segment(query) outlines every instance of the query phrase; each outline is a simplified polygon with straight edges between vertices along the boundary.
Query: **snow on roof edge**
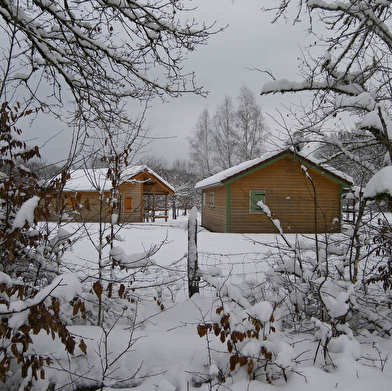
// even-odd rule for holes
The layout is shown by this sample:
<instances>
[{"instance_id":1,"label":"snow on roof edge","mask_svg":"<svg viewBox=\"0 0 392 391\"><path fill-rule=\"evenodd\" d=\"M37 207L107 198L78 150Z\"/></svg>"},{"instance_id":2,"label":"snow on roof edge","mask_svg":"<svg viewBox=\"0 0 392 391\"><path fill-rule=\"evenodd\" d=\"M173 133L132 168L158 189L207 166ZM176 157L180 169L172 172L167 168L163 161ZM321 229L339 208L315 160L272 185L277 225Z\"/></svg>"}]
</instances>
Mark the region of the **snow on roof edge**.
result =
<instances>
[{"instance_id":1,"label":"snow on roof edge","mask_svg":"<svg viewBox=\"0 0 392 391\"><path fill-rule=\"evenodd\" d=\"M261 157L244 162L213 175L205 179L200 181L196 184L195 189L202 189L222 185L224 180L226 179L261 163L263 161L268 159L264 157Z\"/></svg>"},{"instance_id":2,"label":"snow on roof edge","mask_svg":"<svg viewBox=\"0 0 392 391\"><path fill-rule=\"evenodd\" d=\"M227 179L240 174L242 172L254 167L275 157L276 156L282 155L288 152L294 153L293 149L291 148L278 152L271 152L264 155L259 158L257 158L244 162L213 175L205 179L198 182L195 187L196 190L200 190L217 186L223 185L223 182ZM321 168L348 182L353 183L352 177L328 165L323 165L316 159L312 157L307 156L300 152L294 152L300 157Z\"/></svg>"},{"instance_id":3,"label":"snow on roof edge","mask_svg":"<svg viewBox=\"0 0 392 391\"><path fill-rule=\"evenodd\" d=\"M110 181L107 177L107 167L102 169L79 169L71 171L71 177L66 184L64 190L67 191L87 191L85 192L94 191L110 191L112 186ZM121 184L133 177L143 172L147 172L154 176L172 191L175 191L174 187L156 173L151 169L145 165L140 165L136 166L131 166L125 169L121 175Z\"/></svg>"},{"instance_id":4,"label":"snow on roof edge","mask_svg":"<svg viewBox=\"0 0 392 391\"><path fill-rule=\"evenodd\" d=\"M155 172L151 169L145 165L144 166L146 169L146 171L153 175L169 188L171 190L174 192L175 192L175 188L168 182Z\"/></svg>"}]
</instances>

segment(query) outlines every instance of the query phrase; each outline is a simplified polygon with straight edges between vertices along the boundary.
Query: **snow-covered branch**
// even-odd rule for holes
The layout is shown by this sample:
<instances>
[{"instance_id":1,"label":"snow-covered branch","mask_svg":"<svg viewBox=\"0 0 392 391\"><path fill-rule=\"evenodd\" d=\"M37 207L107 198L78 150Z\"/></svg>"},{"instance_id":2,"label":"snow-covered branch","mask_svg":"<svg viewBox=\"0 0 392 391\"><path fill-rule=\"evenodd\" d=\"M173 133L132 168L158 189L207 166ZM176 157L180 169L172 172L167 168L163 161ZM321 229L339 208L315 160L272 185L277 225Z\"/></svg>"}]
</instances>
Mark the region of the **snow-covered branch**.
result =
<instances>
[{"instance_id":1,"label":"snow-covered branch","mask_svg":"<svg viewBox=\"0 0 392 391\"><path fill-rule=\"evenodd\" d=\"M290 81L286 79L281 79L276 81L272 81L264 84L262 88L261 95L264 95L272 93L299 92L302 91L317 91L321 90L332 91L345 94L352 96L356 96L364 92L362 87L357 84L353 84L349 85L336 83L336 81L324 80L326 81L305 80L301 82Z\"/></svg>"},{"instance_id":2,"label":"snow-covered branch","mask_svg":"<svg viewBox=\"0 0 392 391\"><path fill-rule=\"evenodd\" d=\"M76 0L64 2L51 2L40 0L15 2L7 0L0 0L0 15L5 23L4 29L11 35L11 29L16 27L21 44L20 51L13 54L24 64L23 75L19 71L14 77L29 86L31 76L41 73L53 87L59 89L55 94L61 100L61 86L64 82L73 94L79 114L91 120L96 117L108 120L122 113L123 101L126 97L145 100L156 94L162 96L166 94L176 96L184 92L203 94L202 89L196 86L193 73L184 72L182 63L187 52L194 50L197 46L206 42L212 32L212 26L199 25L194 21L184 20L181 15L187 10L176 1L165 2L160 0L145 3L130 0L118 1L99 0L81 3Z\"/></svg>"}]
</instances>

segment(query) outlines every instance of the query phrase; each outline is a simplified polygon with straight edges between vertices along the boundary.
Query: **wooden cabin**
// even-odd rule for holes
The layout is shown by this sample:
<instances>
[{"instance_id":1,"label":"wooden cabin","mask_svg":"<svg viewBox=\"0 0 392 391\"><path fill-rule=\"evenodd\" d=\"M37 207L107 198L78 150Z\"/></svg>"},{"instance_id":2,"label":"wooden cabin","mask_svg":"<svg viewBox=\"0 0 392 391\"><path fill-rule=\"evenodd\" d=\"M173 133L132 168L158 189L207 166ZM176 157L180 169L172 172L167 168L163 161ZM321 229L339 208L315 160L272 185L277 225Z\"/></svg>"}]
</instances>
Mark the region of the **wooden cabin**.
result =
<instances>
[{"instance_id":1,"label":"wooden cabin","mask_svg":"<svg viewBox=\"0 0 392 391\"><path fill-rule=\"evenodd\" d=\"M342 197L352 184L351 178L340 172L330 167L322 167L314 160L289 149L279 153L271 154L241 164L223 171L197 183L196 188L202 191L202 198L201 225L212 232L243 233L277 233L277 223L284 233L313 233L340 232L342 220ZM267 206L271 213L271 218L267 217L266 210L257 205L258 201Z\"/></svg>"},{"instance_id":2,"label":"wooden cabin","mask_svg":"<svg viewBox=\"0 0 392 391\"><path fill-rule=\"evenodd\" d=\"M129 167L121 173L121 179L117 189L113 189L111 181L107 177L107 169L80 169L72 172L64 190L64 196L66 200L68 212L77 220L90 222L109 221L111 204L113 198L116 204L117 223L130 223L148 221L154 221L161 218L167 221L168 215L168 196L174 193L174 188L146 165Z\"/></svg>"}]
</instances>

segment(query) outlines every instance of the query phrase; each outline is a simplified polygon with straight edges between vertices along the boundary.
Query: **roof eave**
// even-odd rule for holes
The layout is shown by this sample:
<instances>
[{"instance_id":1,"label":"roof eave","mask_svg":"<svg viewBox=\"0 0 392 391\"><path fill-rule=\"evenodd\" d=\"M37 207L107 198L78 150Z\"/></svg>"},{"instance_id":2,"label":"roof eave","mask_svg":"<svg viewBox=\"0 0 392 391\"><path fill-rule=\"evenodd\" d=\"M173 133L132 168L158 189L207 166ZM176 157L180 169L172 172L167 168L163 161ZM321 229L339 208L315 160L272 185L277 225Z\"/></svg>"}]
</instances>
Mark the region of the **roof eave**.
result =
<instances>
[{"instance_id":1,"label":"roof eave","mask_svg":"<svg viewBox=\"0 0 392 391\"><path fill-rule=\"evenodd\" d=\"M218 182L216 182L209 184L202 186L204 185L200 185L196 184L195 189L198 190L204 190L210 188L218 187L223 185L224 184L220 181Z\"/></svg>"},{"instance_id":2,"label":"roof eave","mask_svg":"<svg viewBox=\"0 0 392 391\"><path fill-rule=\"evenodd\" d=\"M290 148L283 151L260 162L257 163L252 166L247 168L228 177L221 181L222 185L226 183L236 179L241 176L251 171L268 165L287 156L292 156L296 159L301 163L306 163L311 168L316 171L324 175L327 174L330 178L332 180L341 184L349 187L353 185L353 181L347 179L337 174L325 167L319 165L315 162L299 154L294 152Z\"/></svg>"}]
</instances>

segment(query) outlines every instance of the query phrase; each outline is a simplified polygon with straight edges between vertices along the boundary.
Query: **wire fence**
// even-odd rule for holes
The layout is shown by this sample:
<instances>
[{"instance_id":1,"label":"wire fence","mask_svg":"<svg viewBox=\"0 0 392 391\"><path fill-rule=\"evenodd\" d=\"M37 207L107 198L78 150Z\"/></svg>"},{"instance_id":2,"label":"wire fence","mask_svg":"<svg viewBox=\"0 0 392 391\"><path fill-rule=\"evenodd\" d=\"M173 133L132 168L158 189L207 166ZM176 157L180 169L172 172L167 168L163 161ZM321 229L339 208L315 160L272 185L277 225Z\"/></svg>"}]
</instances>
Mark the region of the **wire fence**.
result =
<instances>
[{"instance_id":1,"label":"wire fence","mask_svg":"<svg viewBox=\"0 0 392 391\"><path fill-rule=\"evenodd\" d=\"M198 258L199 268L202 274L216 275L233 284L236 284L245 279L254 279L256 280L269 268L265 260L265 253L260 252L242 253L236 253L226 254L206 252L198 252Z\"/></svg>"},{"instance_id":2,"label":"wire fence","mask_svg":"<svg viewBox=\"0 0 392 391\"><path fill-rule=\"evenodd\" d=\"M115 277L110 263L102 270L100 277L97 263L87 259L78 259L73 262L66 262L67 269L77 272L86 287L86 290L90 290L93 283L99 279L105 286L110 283L123 284L132 297L140 297L144 300L167 299L174 301L185 299L189 297L188 284L187 254L169 265L155 264L146 262L146 267L139 267L115 271ZM264 280L264 274L269 268L266 259L266 252L253 252L219 253L203 251L197 251L199 276L199 293L206 297L216 297L216 288L212 287L210 283L211 278L221 284L230 284L236 286L240 286L245 282L258 284Z\"/></svg>"},{"instance_id":3,"label":"wire fence","mask_svg":"<svg viewBox=\"0 0 392 391\"><path fill-rule=\"evenodd\" d=\"M199 290L203 296L212 298L216 296L216 289L208 282L212 279L220 284L230 284L236 286L241 286L244 282L257 284L263 281L263 275L269 268L265 258L266 254L261 252L237 253L218 253L198 251L198 268L200 277ZM187 260L185 255L184 258L169 266L153 266L144 271L140 271L134 276L134 280L131 286L145 296L153 297L151 296L165 297L172 300L179 299L184 299L188 297L188 281Z\"/></svg>"},{"instance_id":4,"label":"wire fence","mask_svg":"<svg viewBox=\"0 0 392 391\"><path fill-rule=\"evenodd\" d=\"M207 252L198 252L198 261L201 278L200 283L200 293L207 297L216 296L216 290L209 282L212 277L219 284L228 284L239 287L245 283L250 284L259 284L264 278L264 274L269 268L265 258L265 253L259 252L255 252L227 253L227 254Z\"/></svg>"}]
</instances>

